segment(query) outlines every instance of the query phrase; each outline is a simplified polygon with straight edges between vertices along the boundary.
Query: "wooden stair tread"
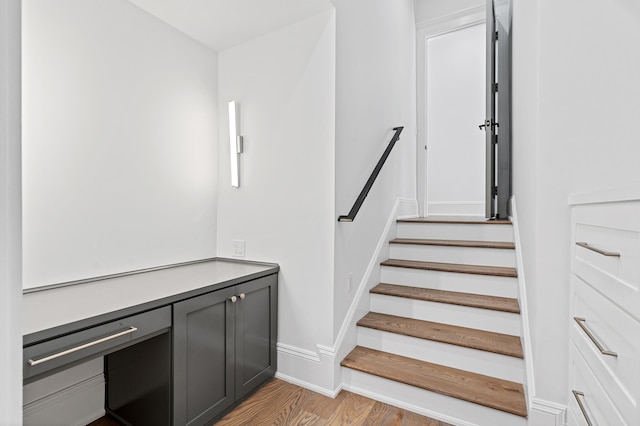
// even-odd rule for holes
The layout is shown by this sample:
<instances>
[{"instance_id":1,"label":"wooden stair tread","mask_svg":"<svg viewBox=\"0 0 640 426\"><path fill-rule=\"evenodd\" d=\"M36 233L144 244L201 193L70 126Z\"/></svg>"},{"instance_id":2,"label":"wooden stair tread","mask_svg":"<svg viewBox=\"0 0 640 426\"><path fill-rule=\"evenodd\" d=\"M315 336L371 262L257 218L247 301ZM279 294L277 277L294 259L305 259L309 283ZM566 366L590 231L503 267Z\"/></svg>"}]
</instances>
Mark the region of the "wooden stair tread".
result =
<instances>
[{"instance_id":1,"label":"wooden stair tread","mask_svg":"<svg viewBox=\"0 0 640 426\"><path fill-rule=\"evenodd\" d=\"M523 388L521 384L410 358L358 346L341 362L342 366L434 392L485 406L523 417L527 417L527 411Z\"/></svg>"},{"instance_id":2,"label":"wooden stair tread","mask_svg":"<svg viewBox=\"0 0 640 426\"><path fill-rule=\"evenodd\" d=\"M370 291L370 293L405 298L464 306L492 310L519 314L520 310L518 300L514 298L510 298L475 294L434 289L423 288L392 284L380 283Z\"/></svg>"},{"instance_id":3,"label":"wooden stair tread","mask_svg":"<svg viewBox=\"0 0 640 426\"><path fill-rule=\"evenodd\" d=\"M454 224L476 224L499 225L511 225L512 221L505 219L497 219L475 218L449 217L439 217L421 217L401 219L396 220L399 223L431 223Z\"/></svg>"},{"instance_id":4,"label":"wooden stair tread","mask_svg":"<svg viewBox=\"0 0 640 426\"><path fill-rule=\"evenodd\" d=\"M493 241L483 241L461 240L423 239L397 238L390 241L390 244L401 244L424 245L443 246L460 247L483 248L508 249L515 249L515 245L511 242Z\"/></svg>"},{"instance_id":5,"label":"wooden stair tread","mask_svg":"<svg viewBox=\"0 0 640 426\"><path fill-rule=\"evenodd\" d=\"M381 263L382 266L387 266L409 268L427 270L431 270L447 272L473 274L509 277L517 277L517 272L515 268L509 267L488 266L482 265L454 264L449 263L433 262L419 261L396 259L389 259Z\"/></svg>"},{"instance_id":6,"label":"wooden stair tread","mask_svg":"<svg viewBox=\"0 0 640 426\"><path fill-rule=\"evenodd\" d=\"M510 335L469 328L385 314L370 312L357 322L357 326L428 340L455 345L518 358L523 358L523 352L519 336Z\"/></svg>"}]
</instances>

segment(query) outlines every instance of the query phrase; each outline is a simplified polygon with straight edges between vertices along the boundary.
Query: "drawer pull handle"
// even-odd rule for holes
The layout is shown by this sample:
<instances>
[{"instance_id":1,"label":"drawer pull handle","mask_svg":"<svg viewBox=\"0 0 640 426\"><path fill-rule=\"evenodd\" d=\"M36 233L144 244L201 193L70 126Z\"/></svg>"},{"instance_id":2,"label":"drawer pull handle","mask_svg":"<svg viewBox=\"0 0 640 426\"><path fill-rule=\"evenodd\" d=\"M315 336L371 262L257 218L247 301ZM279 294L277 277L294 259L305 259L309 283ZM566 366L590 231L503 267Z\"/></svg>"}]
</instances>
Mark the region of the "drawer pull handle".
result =
<instances>
[{"instance_id":1,"label":"drawer pull handle","mask_svg":"<svg viewBox=\"0 0 640 426\"><path fill-rule=\"evenodd\" d=\"M122 331L112 335L77 346L61 352L56 353L46 357L36 360L29 359L27 363L31 366L35 366L48 361L73 353L111 340L137 331L136 327L131 326L129 329Z\"/></svg>"},{"instance_id":2,"label":"drawer pull handle","mask_svg":"<svg viewBox=\"0 0 640 426\"><path fill-rule=\"evenodd\" d=\"M584 397L584 393L578 391L572 390L572 392L576 400L584 418L589 426L593 426L593 424L590 419L586 410L584 403L580 397Z\"/></svg>"},{"instance_id":3,"label":"drawer pull handle","mask_svg":"<svg viewBox=\"0 0 640 426\"><path fill-rule=\"evenodd\" d=\"M585 323L587 319L578 317L573 318L580 327L587 335L590 339L596 346L603 355L605 355L617 357L617 353L607 349L600 343L594 335L587 327Z\"/></svg>"},{"instance_id":4,"label":"drawer pull handle","mask_svg":"<svg viewBox=\"0 0 640 426\"><path fill-rule=\"evenodd\" d=\"M585 242L576 242L575 244L579 246L595 252L605 256L614 257L621 257L621 254L618 252L612 252L600 249L592 246Z\"/></svg>"}]
</instances>

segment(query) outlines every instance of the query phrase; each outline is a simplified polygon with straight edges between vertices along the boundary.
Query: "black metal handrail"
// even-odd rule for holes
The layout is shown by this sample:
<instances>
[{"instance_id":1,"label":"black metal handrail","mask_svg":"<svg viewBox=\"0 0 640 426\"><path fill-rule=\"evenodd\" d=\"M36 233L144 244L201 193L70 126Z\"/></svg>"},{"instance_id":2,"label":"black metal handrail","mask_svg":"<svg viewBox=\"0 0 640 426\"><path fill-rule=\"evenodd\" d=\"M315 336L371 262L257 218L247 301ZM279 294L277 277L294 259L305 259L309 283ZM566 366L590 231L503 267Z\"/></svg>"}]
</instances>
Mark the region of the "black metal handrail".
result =
<instances>
[{"instance_id":1,"label":"black metal handrail","mask_svg":"<svg viewBox=\"0 0 640 426\"><path fill-rule=\"evenodd\" d=\"M374 169L351 209L347 215L342 215L338 217L338 222L353 222L378 175L389 155L395 144L399 139L400 134L404 127L402 126L393 128L395 133Z\"/></svg>"}]
</instances>

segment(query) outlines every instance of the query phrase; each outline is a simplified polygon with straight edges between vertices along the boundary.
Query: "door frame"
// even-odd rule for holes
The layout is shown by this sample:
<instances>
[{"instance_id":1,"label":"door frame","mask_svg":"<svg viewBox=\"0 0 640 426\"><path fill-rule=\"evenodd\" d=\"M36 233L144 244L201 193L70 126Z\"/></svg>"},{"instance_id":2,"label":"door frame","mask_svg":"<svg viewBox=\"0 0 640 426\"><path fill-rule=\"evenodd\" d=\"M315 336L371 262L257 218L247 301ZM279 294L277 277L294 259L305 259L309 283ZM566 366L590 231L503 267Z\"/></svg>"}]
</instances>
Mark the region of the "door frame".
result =
<instances>
[{"instance_id":1,"label":"door frame","mask_svg":"<svg viewBox=\"0 0 640 426\"><path fill-rule=\"evenodd\" d=\"M416 185L419 216L426 216L428 212L427 207L428 198L426 181L427 165L426 135L427 125L426 113L427 85L427 57L426 53L427 41L431 38L462 29L481 24L486 22L486 5L480 5L433 19L421 22L416 25L416 32L417 40L416 44L417 82L417 115L416 119L417 125L417 133L416 156L417 162Z\"/></svg>"},{"instance_id":2,"label":"door frame","mask_svg":"<svg viewBox=\"0 0 640 426\"><path fill-rule=\"evenodd\" d=\"M0 354L0 376L4 379L0 385L0 424L21 424L23 416L22 405L22 314L21 310L22 294L22 275L21 142L21 0L5 0L0 3L0 160L3 164L0 168L0 225L3 235L0 239L0 326L0 341L7 350Z\"/></svg>"}]
</instances>

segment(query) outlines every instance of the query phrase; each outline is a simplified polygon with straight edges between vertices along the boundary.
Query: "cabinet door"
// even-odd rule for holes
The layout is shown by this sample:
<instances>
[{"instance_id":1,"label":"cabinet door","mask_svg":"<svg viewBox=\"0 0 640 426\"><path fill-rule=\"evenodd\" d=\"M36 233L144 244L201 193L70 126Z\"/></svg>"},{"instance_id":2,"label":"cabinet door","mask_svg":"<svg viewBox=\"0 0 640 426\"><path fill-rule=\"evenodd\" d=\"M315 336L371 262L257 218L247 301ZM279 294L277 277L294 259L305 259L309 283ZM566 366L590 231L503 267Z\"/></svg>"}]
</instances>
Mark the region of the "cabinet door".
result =
<instances>
[{"instance_id":1,"label":"cabinet door","mask_svg":"<svg viewBox=\"0 0 640 426\"><path fill-rule=\"evenodd\" d=\"M204 425L234 402L234 304L228 299L235 294L234 288L228 288L193 298L174 304L174 338L173 343L174 365L174 425Z\"/></svg>"},{"instance_id":2,"label":"cabinet door","mask_svg":"<svg viewBox=\"0 0 640 426\"><path fill-rule=\"evenodd\" d=\"M277 297L277 275L272 275L238 285L235 292L239 297L235 304L236 312L236 398L240 399L275 374L276 368Z\"/></svg>"}]
</instances>

